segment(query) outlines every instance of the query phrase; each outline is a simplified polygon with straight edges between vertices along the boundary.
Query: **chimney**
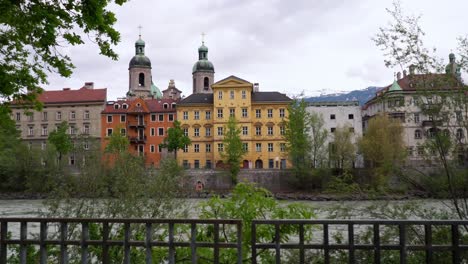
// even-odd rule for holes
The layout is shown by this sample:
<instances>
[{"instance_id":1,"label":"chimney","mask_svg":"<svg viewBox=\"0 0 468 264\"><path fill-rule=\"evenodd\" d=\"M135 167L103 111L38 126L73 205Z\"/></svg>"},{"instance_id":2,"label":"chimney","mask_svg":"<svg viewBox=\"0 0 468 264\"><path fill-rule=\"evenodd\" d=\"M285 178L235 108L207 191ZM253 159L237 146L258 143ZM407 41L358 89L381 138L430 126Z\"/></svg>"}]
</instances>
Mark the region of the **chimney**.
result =
<instances>
[{"instance_id":1,"label":"chimney","mask_svg":"<svg viewBox=\"0 0 468 264\"><path fill-rule=\"evenodd\" d=\"M402 78L401 73L402 72L398 72L397 75L397 80L400 80Z\"/></svg>"},{"instance_id":2,"label":"chimney","mask_svg":"<svg viewBox=\"0 0 468 264\"><path fill-rule=\"evenodd\" d=\"M406 77L407 75L407 71L405 70L407 69L403 70L403 77Z\"/></svg>"},{"instance_id":3,"label":"chimney","mask_svg":"<svg viewBox=\"0 0 468 264\"><path fill-rule=\"evenodd\" d=\"M255 92L259 92L259 83L254 83L253 86L253 91Z\"/></svg>"},{"instance_id":4,"label":"chimney","mask_svg":"<svg viewBox=\"0 0 468 264\"><path fill-rule=\"evenodd\" d=\"M94 82L85 82L84 87L84 88L89 89L93 89L94 87Z\"/></svg>"}]
</instances>

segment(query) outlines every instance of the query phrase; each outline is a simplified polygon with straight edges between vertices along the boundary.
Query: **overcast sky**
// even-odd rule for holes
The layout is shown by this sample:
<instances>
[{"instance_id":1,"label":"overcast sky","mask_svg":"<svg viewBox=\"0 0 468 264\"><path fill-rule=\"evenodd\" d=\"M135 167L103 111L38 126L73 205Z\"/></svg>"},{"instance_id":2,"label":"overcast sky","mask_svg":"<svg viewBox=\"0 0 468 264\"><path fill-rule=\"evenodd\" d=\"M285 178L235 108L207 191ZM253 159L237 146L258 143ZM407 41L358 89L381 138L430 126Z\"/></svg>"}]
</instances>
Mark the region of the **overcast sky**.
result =
<instances>
[{"instance_id":1,"label":"overcast sky","mask_svg":"<svg viewBox=\"0 0 468 264\"><path fill-rule=\"evenodd\" d=\"M52 74L45 89L79 88L87 81L93 81L98 88L104 87L108 88L108 101L124 96L128 90L128 64L135 52L134 43L138 38L138 25L142 25L142 38L146 43L146 55L151 59L153 81L162 90L166 88L170 79L174 79L177 87L187 96L192 92L192 66L198 59L197 50L201 43L201 33L206 32L205 43L209 50L208 56L215 68L215 81L233 75L260 84L260 90L282 92L292 96L304 91L306 95L363 89L369 86L383 86L393 82L393 73L399 69L385 69L382 53L370 39L378 32L379 26L384 26L391 20L384 8L391 7L392 0L191 0L169 0L162 1L132 0L121 7L113 7L118 20L116 28L121 34L121 42L115 48L119 55L119 60L115 61L99 55L97 47L93 43L66 49L76 67L71 78L61 78ZM422 14L421 25L427 35L425 43L428 47L437 47L439 56L446 58L451 50L456 51L456 37L468 34L466 27L468 4L467 0L402 0L402 5L407 14Z\"/></svg>"}]
</instances>

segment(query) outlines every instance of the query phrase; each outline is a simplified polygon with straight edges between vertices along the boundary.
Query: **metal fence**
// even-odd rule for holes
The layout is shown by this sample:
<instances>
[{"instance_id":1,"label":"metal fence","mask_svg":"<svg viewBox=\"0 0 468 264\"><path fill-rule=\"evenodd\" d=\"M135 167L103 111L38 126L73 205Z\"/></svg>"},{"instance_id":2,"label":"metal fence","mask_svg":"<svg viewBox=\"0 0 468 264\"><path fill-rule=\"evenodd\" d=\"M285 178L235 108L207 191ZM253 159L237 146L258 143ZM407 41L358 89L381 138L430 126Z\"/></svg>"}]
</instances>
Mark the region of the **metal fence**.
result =
<instances>
[{"instance_id":1,"label":"metal fence","mask_svg":"<svg viewBox=\"0 0 468 264\"><path fill-rule=\"evenodd\" d=\"M424 252L424 259L420 263L468 263L466 256L462 259L462 254L468 250L467 231L468 221L457 221L443 220L439 221L385 220L254 220L251 227L252 231L251 245L252 255L251 262L255 264L258 260L258 250L274 250L275 262L281 263L282 250L299 250L299 263L308 263L305 254L306 250L321 250L323 254L315 254L314 259L318 263L336 263L331 260L331 250L347 251L347 263L363 263L356 258L356 250L371 252L374 258L367 263L384 263L381 256L387 251L397 251L399 255L395 263L407 264L409 252ZM262 225L273 226L275 231L272 243L259 242L256 237L257 229ZM285 243L281 237L281 226L297 226L298 234L296 241ZM447 227L449 244L433 244L433 228ZM371 228L371 243L366 244L357 241L356 226L367 226ZM397 243L383 244L381 235L383 228L393 227L396 231ZM337 225L346 229L337 231L347 235L347 243L335 241L332 243L330 233L331 228L336 230ZM318 243L306 243L305 234L306 229L314 230L315 234L321 233L322 242ZM450 252L451 256L447 262L441 262L433 257L436 252ZM409 243L408 238L409 230L420 237L420 243ZM418 227L421 232L417 235ZM361 228L359 232L364 232Z\"/></svg>"},{"instance_id":2,"label":"metal fence","mask_svg":"<svg viewBox=\"0 0 468 264\"><path fill-rule=\"evenodd\" d=\"M28 246L39 246L39 264L47 263L49 250L51 246L59 247L58 262L63 263L69 263L69 246L78 246L81 252L80 261L84 263L97 262L89 255L89 246L100 247L99 263L110 263L110 247L119 247L123 249L123 263L131 263L131 248L143 248L145 252L145 263L153 263L152 249L156 247L168 249L168 263L175 263L176 248L190 248L191 255L190 263L198 263L197 256L197 248L213 248L213 263L219 263L219 248L232 248L237 250L237 263L242 263L242 242L241 238L242 224L241 220L210 220L188 219L84 219L62 218L0 218L0 263L7 263L9 246L19 246L19 263L27 263L27 257ZM197 224L213 228L213 242L196 241ZM219 235L220 226L224 227L226 224L236 229L236 242L221 242ZM190 234L175 241L175 225L190 225ZM153 234L158 232L154 227L167 225L167 240L153 240ZM136 239L131 237L131 225L144 225L144 238ZM122 239L109 239L109 234L116 225L122 225L123 234ZM101 231L102 236L98 239L90 239L90 225L96 225ZM13 238L9 236L9 226L19 223L19 238ZM39 229L36 236L28 234L28 224L39 224ZM79 239L73 238L69 229L72 226L80 232ZM58 227L57 236L52 237L48 231L50 227Z\"/></svg>"}]
</instances>

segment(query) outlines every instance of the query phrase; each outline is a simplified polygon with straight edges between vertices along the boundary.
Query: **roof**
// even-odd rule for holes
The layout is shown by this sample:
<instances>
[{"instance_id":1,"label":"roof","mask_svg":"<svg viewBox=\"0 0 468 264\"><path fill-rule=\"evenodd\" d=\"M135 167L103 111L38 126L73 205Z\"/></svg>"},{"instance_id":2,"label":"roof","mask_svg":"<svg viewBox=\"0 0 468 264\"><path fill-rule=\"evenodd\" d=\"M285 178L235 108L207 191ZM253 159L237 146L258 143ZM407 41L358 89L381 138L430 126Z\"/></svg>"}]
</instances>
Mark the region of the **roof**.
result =
<instances>
[{"instance_id":1,"label":"roof","mask_svg":"<svg viewBox=\"0 0 468 264\"><path fill-rule=\"evenodd\" d=\"M97 102L105 102L107 97L107 88L97 89L89 89L84 87L76 90L72 90L68 88L64 88L63 90L53 90L45 91L39 95L38 100L46 104L71 103Z\"/></svg>"},{"instance_id":2,"label":"roof","mask_svg":"<svg viewBox=\"0 0 468 264\"><path fill-rule=\"evenodd\" d=\"M255 102L289 102L293 100L284 94L277 92L253 92L252 95L252 101Z\"/></svg>"},{"instance_id":3,"label":"roof","mask_svg":"<svg viewBox=\"0 0 468 264\"><path fill-rule=\"evenodd\" d=\"M213 104L213 94L209 93L201 93L197 94L193 94L189 96L182 100L179 104L183 105L188 104Z\"/></svg>"},{"instance_id":4,"label":"roof","mask_svg":"<svg viewBox=\"0 0 468 264\"><path fill-rule=\"evenodd\" d=\"M217 85L216 84L224 82L225 80L232 79L238 80L238 81L250 83L249 81L243 79L233 75L231 75L227 77L221 80L220 80L213 84L213 85Z\"/></svg>"},{"instance_id":5,"label":"roof","mask_svg":"<svg viewBox=\"0 0 468 264\"><path fill-rule=\"evenodd\" d=\"M146 105L146 106L150 112L176 112L176 108L172 108L171 105L174 103L178 104L178 100L170 99L146 99L142 100ZM111 101L107 102L105 109L101 112L104 114L123 114L127 113L130 107L135 101L141 99L135 99L131 100L125 100ZM122 104L127 104L128 108L126 109L122 108ZM170 106L166 109L163 107L166 102ZM115 104L119 104L119 108L115 110Z\"/></svg>"}]
</instances>

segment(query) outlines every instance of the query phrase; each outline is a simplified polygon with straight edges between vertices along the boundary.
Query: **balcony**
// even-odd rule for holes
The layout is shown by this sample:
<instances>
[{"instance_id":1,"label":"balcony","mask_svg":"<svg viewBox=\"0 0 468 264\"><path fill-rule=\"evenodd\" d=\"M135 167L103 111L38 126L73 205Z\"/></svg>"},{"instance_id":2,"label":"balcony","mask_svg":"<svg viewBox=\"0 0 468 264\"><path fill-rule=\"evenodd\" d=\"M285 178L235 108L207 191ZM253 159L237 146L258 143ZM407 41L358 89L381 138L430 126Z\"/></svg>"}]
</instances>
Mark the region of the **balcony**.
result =
<instances>
[{"instance_id":1,"label":"balcony","mask_svg":"<svg viewBox=\"0 0 468 264\"><path fill-rule=\"evenodd\" d=\"M130 127L141 128L145 128L146 125L145 122L128 122L128 126Z\"/></svg>"},{"instance_id":2,"label":"balcony","mask_svg":"<svg viewBox=\"0 0 468 264\"><path fill-rule=\"evenodd\" d=\"M145 136L141 136L139 137L129 137L130 144L131 143L146 143L147 137Z\"/></svg>"},{"instance_id":3,"label":"balcony","mask_svg":"<svg viewBox=\"0 0 468 264\"><path fill-rule=\"evenodd\" d=\"M422 126L425 127L435 127L440 126L442 125L442 121L440 120L425 120L423 121L422 122Z\"/></svg>"}]
</instances>

